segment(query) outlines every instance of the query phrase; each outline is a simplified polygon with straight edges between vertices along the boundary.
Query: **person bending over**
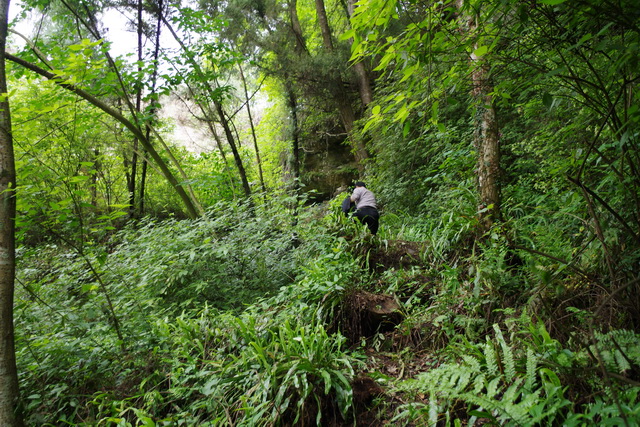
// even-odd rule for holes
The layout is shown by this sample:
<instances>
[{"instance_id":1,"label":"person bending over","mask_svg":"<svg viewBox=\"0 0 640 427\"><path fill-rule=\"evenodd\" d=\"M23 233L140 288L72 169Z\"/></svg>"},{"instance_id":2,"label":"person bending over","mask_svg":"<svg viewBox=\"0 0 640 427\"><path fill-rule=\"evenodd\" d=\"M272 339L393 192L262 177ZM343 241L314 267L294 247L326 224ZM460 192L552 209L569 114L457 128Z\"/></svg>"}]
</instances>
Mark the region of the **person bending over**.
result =
<instances>
[{"instance_id":1,"label":"person bending over","mask_svg":"<svg viewBox=\"0 0 640 427\"><path fill-rule=\"evenodd\" d=\"M374 194L369 190L368 190L363 182L360 181L355 183L355 188L350 198L351 202L355 203L356 209L354 215L359 219L361 223L366 224L370 231L374 235L377 233L379 225L379 214Z\"/></svg>"}]
</instances>

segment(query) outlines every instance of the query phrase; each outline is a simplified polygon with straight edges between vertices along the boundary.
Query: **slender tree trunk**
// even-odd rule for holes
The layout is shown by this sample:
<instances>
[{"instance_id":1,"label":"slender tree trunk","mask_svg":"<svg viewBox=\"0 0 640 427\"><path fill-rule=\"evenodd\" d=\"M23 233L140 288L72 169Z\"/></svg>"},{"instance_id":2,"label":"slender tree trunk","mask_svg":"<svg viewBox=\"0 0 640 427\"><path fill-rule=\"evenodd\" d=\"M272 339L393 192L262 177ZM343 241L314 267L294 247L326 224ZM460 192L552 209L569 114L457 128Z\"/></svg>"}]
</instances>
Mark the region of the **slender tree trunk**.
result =
<instances>
[{"instance_id":1,"label":"slender tree trunk","mask_svg":"<svg viewBox=\"0 0 640 427\"><path fill-rule=\"evenodd\" d=\"M476 108L474 138L474 142L477 152L476 174L480 199L480 220L484 229L488 230L494 222L500 219L501 211L500 186L499 182L500 165L499 128L492 94L493 89L490 79L487 59L472 53L470 59L470 64L472 68L472 89L471 94L476 102ZM472 38L477 30L477 13L470 13L466 18L466 30ZM462 0L458 0L458 8L462 9L463 5ZM475 44L474 51L479 47Z\"/></svg>"},{"instance_id":2,"label":"slender tree trunk","mask_svg":"<svg viewBox=\"0 0 640 427\"><path fill-rule=\"evenodd\" d=\"M99 172L101 168L100 157L100 151L96 148L94 151L94 167L95 171L91 176L91 202L92 206L96 209L98 208L97 191L97 187ZM109 204L106 208L108 209Z\"/></svg>"},{"instance_id":3,"label":"slender tree trunk","mask_svg":"<svg viewBox=\"0 0 640 427\"><path fill-rule=\"evenodd\" d=\"M163 0L157 0L157 6L158 14L156 22L156 28L154 49L153 58L154 66L152 76L152 92L155 93L158 75L160 40L162 25L162 16L164 8ZM139 204L138 213L140 216L144 216L145 210L145 193L147 172L148 166L147 161L143 161L141 166L142 170L141 171L138 202ZM149 141L152 133L148 125L146 128L146 136ZM143 146L143 156L146 160L146 150ZM156 109L155 106L152 110L152 114L155 115ZM141 52L141 46L139 46L139 52ZM141 25L139 27L141 30Z\"/></svg>"},{"instance_id":4,"label":"slender tree trunk","mask_svg":"<svg viewBox=\"0 0 640 427\"><path fill-rule=\"evenodd\" d=\"M292 157L290 165L292 189L296 199L294 210L294 218L297 214L297 199L300 182L300 166L301 168L298 114L297 100L291 80L285 75L285 92L287 97L286 101L291 115L291 133L292 149L291 153ZM295 52L300 56L309 54L302 31L297 12L297 0L290 0L288 4L289 10L289 16L292 30L296 39Z\"/></svg>"},{"instance_id":5,"label":"slender tree trunk","mask_svg":"<svg viewBox=\"0 0 640 427\"><path fill-rule=\"evenodd\" d=\"M373 101L373 95L370 77L363 60L360 60L353 65L358 81L359 92L362 104L366 107ZM355 8L355 0L348 0L347 9L349 19L354 14ZM350 44L353 44L353 39L349 39Z\"/></svg>"},{"instance_id":6,"label":"slender tree trunk","mask_svg":"<svg viewBox=\"0 0 640 427\"><path fill-rule=\"evenodd\" d=\"M202 117L196 117L201 121L205 123L213 137L224 164L224 169L225 175L228 180L231 191L234 199L236 198L236 192L231 169L226 153L223 147L223 142L219 135L212 116L216 115L212 111L211 105L205 102L196 102L197 107L199 108L202 114ZM186 85L191 93L196 93L187 81Z\"/></svg>"},{"instance_id":7,"label":"slender tree trunk","mask_svg":"<svg viewBox=\"0 0 640 427\"><path fill-rule=\"evenodd\" d=\"M291 207L292 211L292 224L293 226L297 225L298 219L298 210L300 191L300 167L301 163L300 154L300 148L299 135L300 133L298 117L298 105L296 95L292 87L287 85L285 89L287 96L287 104L288 104L291 116L291 129L292 151L292 159L290 167L292 175L291 178L291 188L293 193L294 199L293 203Z\"/></svg>"},{"instance_id":8,"label":"slender tree trunk","mask_svg":"<svg viewBox=\"0 0 640 427\"><path fill-rule=\"evenodd\" d=\"M243 70L241 64L238 64L239 69L244 91L246 103L247 112L252 136L256 156L256 160L259 173L259 177L263 193L266 193L266 188L263 175L262 165L259 148L254 125L250 104L250 98L248 92L247 85Z\"/></svg>"},{"instance_id":9,"label":"slender tree trunk","mask_svg":"<svg viewBox=\"0 0 640 427\"><path fill-rule=\"evenodd\" d=\"M129 199L129 218L136 218L136 184L138 159L137 155L138 149L138 141L136 137L133 142L133 150L131 164L131 178L128 183ZM142 0L137 0L137 42L138 64L138 75L142 74L143 47L142 42L142 37L143 33L142 28L143 23L142 18ZM142 84L139 80L136 86L136 103L135 105L136 111L140 112L142 101Z\"/></svg>"},{"instance_id":10,"label":"slender tree trunk","mask_svg":"<svg viewBox=\"0 0 640 427\"><path fill-rule=\"evenodd\" d=\"M206 122L213 137L224 164L224 169L225 175L229 183L229 187L231 190L234 201L236 197L236 189L233 180L233 176L231 168L227 159L227 156L223 148L222 141L218 133L214 123L208 120Z\"/></svg>"},{"instance_id":11,"label":"slender tree trunk","mask_svg":"<svg viewBox=\"0 0 640 427\"><path fill-rule=\"evenodd\" d=\"M334 51L334 48L331 36L331 31L329 25L325 7L324 0L315 0L316 12L323 39L323 44L326 49L330 51Z\"/></svg>"},{"instance_id":12,"label":"slender tree trunk","mask_svg":"<svg viewBox=\"0 0 640 427\"><path fill-rule=\"evenodd\" d=\"M14 296L15 264L15 227L16 203L14 190L16 182L9 103L7 97L3 96L0 100L0 425L10 427L18 426L22 424L16 413L19 394L14 342L13 310ZM5 64L5 50L7 33L9 0L0 0L0 93L8 94L6 79Z\"/></svg>"},{"instance_id":13,"label":"slender tree trunk","mask_svg":"<svg viewBox=\"0 0 640 427\"><path fill-rule=\"evenodd\" d=\"M290 109L292 123L291 124L291 129L292 151L293 156L291 168L294 185L297 190L299 184L300 168L301 161L300 156L299 129L298 114L297 99L292 88L288 87L286 89L289 109Z\"/></svg>"},{"instance_id":14,"label":"slender tree trunk","mask_svg":"<svg viewBox=\"0 0 640 427\"><path fill-rule=\"evenodd\" d=\"M139 203L139 209L138 211L141 216L144 216L145 212L145 202L144 204L145 197L145 193L146 181L148 165L146 161L142 163L142 168L140 180L139 193L138 201Z\"/></svg>"},{"instance_id":15,"label":"slender tree trunk","mask_svg":"<svg viewBox=\"0 0 640 427\"><path fill-rule=\"evenodd\" d=\"M344 127L347 134L351 137L353 145L355 149L355 154L358 165L362 168L364 160L369 157L368 153L361 138L354 134L353 130L356 117L350 98L344 88L342 79L339 72L335 72L330 78L330 89ZM326 51L333 53L334 49L331 37L331 31L326 14L324 0L315 0L316 11L323 38L323 45Z\"/></svg>"},{"instance_id":16,"label":"slender tree trunk","mask_svg":"<svg viewBox=\"0 0 640 427\"><path fill-rule=\"evenodd\" d=\"M239 172L244 192L246 196L250 196L251 192L247 177L240 154L231 130L228 120L220 102L218 100L214 100L214 105L227 140L231 148L234 159Z\"/></svg>"},{"instance_id":17,"label":"slender tree trunk","mask_svg":"<svg viewBox=\"0 0 640 427\"><path fill-rule=\"evenodd\" d=\"M244 192L246 196L250 196L251 192L246 173L239 151L229 124L229 120L224 112L223 108L218 96L214 92L199 64L195 59L193 53L184 43L167 20L165 16L161 15L162 21L169 30L175 40L184 52L187 61L192 65L202 87L209 99L214 105L217 114L224 131L227 141L231 148L238 171L241 179ZM201 107L202 111L208 110Z\"/></svg>"}]
</instances>

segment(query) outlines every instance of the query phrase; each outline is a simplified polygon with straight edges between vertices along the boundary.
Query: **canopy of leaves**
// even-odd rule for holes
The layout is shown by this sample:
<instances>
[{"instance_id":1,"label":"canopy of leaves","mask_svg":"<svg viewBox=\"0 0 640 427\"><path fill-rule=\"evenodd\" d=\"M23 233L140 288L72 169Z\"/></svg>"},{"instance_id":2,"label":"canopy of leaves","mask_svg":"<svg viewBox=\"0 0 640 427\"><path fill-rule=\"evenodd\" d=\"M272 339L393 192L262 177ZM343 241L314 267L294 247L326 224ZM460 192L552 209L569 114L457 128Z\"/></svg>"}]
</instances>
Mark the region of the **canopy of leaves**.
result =
<instances>
[{"instance_id":1,"label":"canopy of leaves","mask_svg":"<svg viewBox=\"0 0 640 427\"><path fill-rule=\"evenodd\" d=\"M179 188L191 187L205 214L187 220L174 187L153 169L144 181L148 217L125 220L134 147L131 129L103 109L90 107L72 93L11 66L10 84L18 174L18 263L15 321L24 417L28 425L340 425L365 424L633 425L639 417L640 329L640 109L638 105L640 13L632 0L614 3L591 0L420 2L360 1L350 19L342 2L324 2L335 49L326 46L314 2L234 1L164 9L144 6L148 25L160 10L183 44L180 53L165 51L162 71L149 64L110 60L93 33L77 23L106 5L80 3L74 20L57 12L58 3L31 5L52 14L46 34L18 55L55 71L57 82L76 85L105 101L141 131L149 130L154 144L169 140L158 154L180 177ZM355 112L348 138L365 143L371 156L359 164L358 175L377 196L382 224L376 237L338 209L348 191L335 185L333 196L320 197L299 191L311 175L328 180L328 168L308 169L291 185L292 139L301 138L302 152L344 134L346 104ZM479 204L477 118L490 100L499 126L501 219L485 229L480 218L490 207ZM176 99L219 146L196 155L171 143L170 132L178 118L157 119L156 108L168 99ZM240 197L240 175L227 160L229 140L218 125L228 119L249 179L256 183L260 148L268 191ZM239 84L238 63L248 70L249 88L264 88L270 98L254 128L239 115L248 100ZM362 61L375 79L373 101L366 106L358 100L354 61ZM477 67L482 67L486 97L477 98ZM225 107L223 116L208 115L217 102ZM138 90L141 108L128 108ZM161 74L156 93L152 81L157 70ZM146 24L144 35L158 34ZM348 158L339 168L353 168ZM326 158L338 150L325 148Z\"/></svg>"}]
</instances>

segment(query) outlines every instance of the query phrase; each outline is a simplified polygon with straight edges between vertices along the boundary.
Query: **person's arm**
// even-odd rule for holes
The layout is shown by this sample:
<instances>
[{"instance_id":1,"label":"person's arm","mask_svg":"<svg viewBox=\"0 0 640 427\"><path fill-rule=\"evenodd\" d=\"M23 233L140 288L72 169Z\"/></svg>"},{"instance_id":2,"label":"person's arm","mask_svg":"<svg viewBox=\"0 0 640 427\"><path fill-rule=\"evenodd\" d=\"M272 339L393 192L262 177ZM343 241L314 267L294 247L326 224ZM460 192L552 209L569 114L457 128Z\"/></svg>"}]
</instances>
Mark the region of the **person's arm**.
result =
<instances>
[{"instance_id":1,"label":"person's arm","mask_svg":"<svg viewBox=\"0 0 640 427\"><path fill-rule=\"evenodd\" d=\"M361 196L362 190L360 187L356 187L351 196L350 199L352 202L357 203Z\"/></svg>"}]
</instances>

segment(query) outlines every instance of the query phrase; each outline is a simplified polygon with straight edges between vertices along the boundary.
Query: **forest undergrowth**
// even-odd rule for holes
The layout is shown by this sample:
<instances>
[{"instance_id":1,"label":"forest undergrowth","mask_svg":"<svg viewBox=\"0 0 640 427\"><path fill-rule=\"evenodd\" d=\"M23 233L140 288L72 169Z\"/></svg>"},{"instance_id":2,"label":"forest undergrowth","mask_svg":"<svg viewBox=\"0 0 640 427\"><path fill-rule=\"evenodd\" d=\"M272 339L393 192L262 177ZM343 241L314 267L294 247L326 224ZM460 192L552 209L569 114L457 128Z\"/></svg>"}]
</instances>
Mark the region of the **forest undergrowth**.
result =
<instances>
[{"instance_id":1,"label":"forest undergrowth","mask_svg":"<svg viewBox=\"0 0 640 427\"><path fill-rule=\"evenodd\" d=\"M614 291L598 281L597 247L584 247L571 265L558 263L565 253L575 253L568 225L548 220L544 227L523 210L512 209L510 222L497 223L488 233L479 233L475 216L449 212L433 219L384 212L380 233L375 236L339 212L339 196L328 205L304 207L295 215L280 206L258 207L221 203L198 220L145 220L126 226L110 236L107 244L85 244L82 251L56 243L20 247L15 318L17 355L27 425L209 426L308 425L638 425L640 418L640 341L638 333L638 307L632 304L639 285L633 281ZM533 236L546 253L524 249L524 236Z\"/></svg>"}]
</instances>

